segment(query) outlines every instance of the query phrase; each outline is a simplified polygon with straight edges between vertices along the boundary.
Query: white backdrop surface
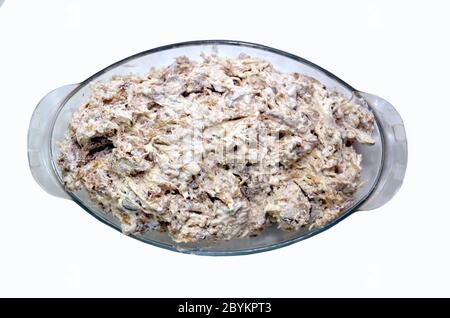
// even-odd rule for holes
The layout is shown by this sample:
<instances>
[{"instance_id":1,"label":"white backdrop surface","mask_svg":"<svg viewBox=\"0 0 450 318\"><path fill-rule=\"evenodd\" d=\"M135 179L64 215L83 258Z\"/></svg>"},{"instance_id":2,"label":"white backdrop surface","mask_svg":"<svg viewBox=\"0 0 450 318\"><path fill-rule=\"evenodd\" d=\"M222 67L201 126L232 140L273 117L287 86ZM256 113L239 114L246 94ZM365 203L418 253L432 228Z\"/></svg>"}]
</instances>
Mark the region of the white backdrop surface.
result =
<instances>
[{"instance_id":1,"label":"white backdrop surface","mask_svg":"<svg viewBox=\"0 0 450 318\"><path fill-rule=\"evenodd\" d=\"M0 274L0 296L34 296L217 297L412 296L450 296L450 262L449 153L450 81L449 2L445 1L192 1L40 1L6 0L0 8L0 97L2 113L0 128L1 143ZM278 48L306 58L331 71L358 89L382 96L396 106L405 121L409 146L408 171L402 188L392 201L375 211L357 213L326 232L305 241L278 250L254 255L234 257L203 257L179 254L150 246L126 237L97 221L72 202L47 195L35 182L28 169L26 139L29 120L36 104L48 91L59 86L80 81L102 68L129 55L158 46L182 41L217 38L250 41Z\"/></svg>"}]
</instances>

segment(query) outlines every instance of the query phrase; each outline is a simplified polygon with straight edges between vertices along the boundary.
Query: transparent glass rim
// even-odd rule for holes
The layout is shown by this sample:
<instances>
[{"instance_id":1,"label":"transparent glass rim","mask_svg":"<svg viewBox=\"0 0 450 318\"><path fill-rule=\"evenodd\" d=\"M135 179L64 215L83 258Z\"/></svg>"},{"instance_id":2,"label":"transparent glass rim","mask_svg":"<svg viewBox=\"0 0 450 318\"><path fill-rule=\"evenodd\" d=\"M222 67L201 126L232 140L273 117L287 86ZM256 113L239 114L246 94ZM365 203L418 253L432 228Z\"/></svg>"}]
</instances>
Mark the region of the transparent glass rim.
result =
<instances>
[{"instance_id":1,"label":"transparent glass rim","mask_svg":"<svg viewBox=\"0 0 450 318\"><path fill-rule=\"evenodd\" d=\"M107 225L122 233L121 227L91 210L84 203L75 193L65 190L63 180L53 159L54 155L52 145L53 134L56 121L60 112L68 100L81 89L100 76L120 65L146 55L175 48L203 45L225 45L240 46L262 50L277 54L307 65L323 73L330 78L344 86L365 102L367 107L371 109L370 104L358 93L360 92L332 73L310 61L296 55L277 49L267 46L250 42L234 40L199 40L176 43L158 47L129 56L110 65L99 71L78 84L78 86L69 93L60 104L52 120L51 127L51 133L48 146L50 150L52 173L72 200L75 202L87 212L98 220ZM378 124L379 120L374 112L372 112L375 117L375 121L380 133L380 139L382 143L381 150L381 166L375 179L376 180L370 190L349 208L343 212L336 218L328 223L307 233L291 239L266 246L234 250L212 251L208 250L194 249L185 250L179 249L175 246L150 239L134 234L129 234L128 236L148 244L169 250L186 254L191 254L211 256L223 256L244 255L269 251L290 245L312 237L334 226L358 210L358 209L366 200L377 186L382 171L385 156L384 149L385 139L384 134L381 128Z\"/></svg>"}]
</instances>

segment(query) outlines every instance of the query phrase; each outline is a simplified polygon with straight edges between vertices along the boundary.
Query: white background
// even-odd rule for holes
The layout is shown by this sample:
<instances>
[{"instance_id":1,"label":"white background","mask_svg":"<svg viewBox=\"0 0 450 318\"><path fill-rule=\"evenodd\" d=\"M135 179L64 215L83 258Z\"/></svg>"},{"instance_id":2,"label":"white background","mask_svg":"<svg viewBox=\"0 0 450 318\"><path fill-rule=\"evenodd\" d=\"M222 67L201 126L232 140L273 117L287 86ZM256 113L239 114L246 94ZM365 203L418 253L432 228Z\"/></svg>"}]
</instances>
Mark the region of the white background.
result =
<instances>
[{"instance_id":1,"label":"white background","mask_svg":"<svg viewBox=\"0 0 450 318\"><path fill-rule=\"evenodd\" d=\"M382 296L450 296L450 211L449 172L450 90L449 1L443 1L234 1L34 1L6 0L0 8L0 103L1 170L0 181L0 296L75 296L240 297ZM180 254L147 245L122 235L94 219L73 202L50 196L35 183L28 169L26 139L29 120L36 104L48 91L59 86L80 81L115 61L150 48L181 41L215 38L243 40L264 44L299 55L324 67L359 89L382 96L396 106L405 121L409 146L408 170L402 189L388 204L374 211L357 213L326 232L305 241L278 250L254 255L234 257L204 257Z\"/></svg>"}]
</instances>

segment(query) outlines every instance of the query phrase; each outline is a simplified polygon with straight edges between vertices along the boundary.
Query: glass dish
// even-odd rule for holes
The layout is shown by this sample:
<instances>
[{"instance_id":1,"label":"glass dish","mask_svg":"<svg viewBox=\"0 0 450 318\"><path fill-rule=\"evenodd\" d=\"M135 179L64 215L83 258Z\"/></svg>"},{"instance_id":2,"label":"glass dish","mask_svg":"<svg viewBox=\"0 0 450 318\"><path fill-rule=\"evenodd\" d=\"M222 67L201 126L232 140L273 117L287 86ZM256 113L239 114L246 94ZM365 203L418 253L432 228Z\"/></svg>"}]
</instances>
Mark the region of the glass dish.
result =
<instances>
[{"instance_id":1,"label":"glass dish","mask_svg":"<svg viewBox=\"0 0 450 318\"><path fill-rule=\"evenodd\" d=\"M118 221L95 206L83 191L69 192L64 189L60 172L56 164L58 152L58 141L62 140L73 112L83 104L90 94L89 84L94 81L107 81L114 75L145 74L151 66L160 67L171 64L175 57L183 55L198 61L202 52L209 53L215 51L222 57L236 57L241 53L264 59L272 63L275 68L283 72L297 72L314 77L330 88L335 89L349 97L353 95L359 97L374 114L376 121L373 136L376 142L373 146L355 144L356 151L363 155L361 180L363 184L355 196L354 204L337 218L324 226L310 230L306 227L298 231L290 232L279 230L274 226L269 227L260 236L220 242L205 241L193 243L176 243L167 234L156 231L149 231L144 234L134 234L129 236L150 244L175 251L207 255L236 255L260 252L282 247L310 237L328 229L356 211L371 210L381 206L390 200L401 186L406 169L407 159L407 145L405 129L401 118L392 105L380 97L358 91L331 73L312 63L295 55L262 45L245 42L225 40L207 40L178 43L153 49L128 57L105 68L79 84L66 85L50 92L39 102L32 116L28 134L28 155L31 172L40 186L52 195L73 200L90 214L120 232L120 225Z\"/></svg>"}]
</instances>

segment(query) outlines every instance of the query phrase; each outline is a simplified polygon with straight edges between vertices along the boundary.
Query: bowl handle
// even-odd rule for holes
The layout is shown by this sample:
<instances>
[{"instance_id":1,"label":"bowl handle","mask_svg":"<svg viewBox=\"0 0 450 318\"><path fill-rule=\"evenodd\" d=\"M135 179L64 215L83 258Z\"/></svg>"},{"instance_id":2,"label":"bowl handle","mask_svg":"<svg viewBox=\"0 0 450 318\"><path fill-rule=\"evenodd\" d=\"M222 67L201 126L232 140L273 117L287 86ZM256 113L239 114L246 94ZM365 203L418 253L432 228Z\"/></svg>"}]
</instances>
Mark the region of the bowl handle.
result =
<instances>
[{"instance_id":1,"label":"bowl handle","mask_svg":"<svg viewBox=\"0 0 450 318\"><path fill-rule=\"evenodd\" d=\"M68 199L70 198L56 177L51 162L50 149L49 145L50 139L52 119L59 106L64 99L78 84L73 84L60 87L50 92L44 97L40 101L33 112L28 132L28 159L31 172L37 183L47 192L55 196Z\"/></svg>"},{"instance_id":2,"label":"bowl handle","mask_svg":"<svg viewBox=\"0 0 450 318\"><path fill-rule=\"evenodd\" d=\"M377 96L360 91L360 95L367 101L376 117L383 133L384 151L383 165L380 178L375 188L365 202L360 206L359 210L365 211L375 209L383 205L393 198L401 186L405 175L407 164L407 141L405 129L402 119L391 103Z\"/></svg>"}]
</instances>

